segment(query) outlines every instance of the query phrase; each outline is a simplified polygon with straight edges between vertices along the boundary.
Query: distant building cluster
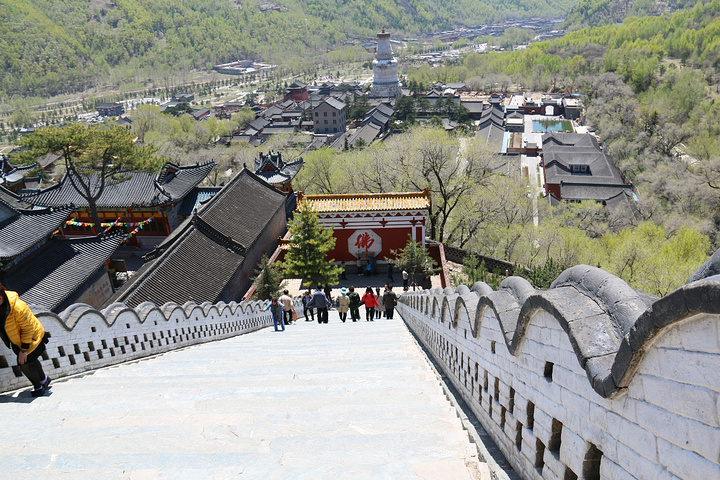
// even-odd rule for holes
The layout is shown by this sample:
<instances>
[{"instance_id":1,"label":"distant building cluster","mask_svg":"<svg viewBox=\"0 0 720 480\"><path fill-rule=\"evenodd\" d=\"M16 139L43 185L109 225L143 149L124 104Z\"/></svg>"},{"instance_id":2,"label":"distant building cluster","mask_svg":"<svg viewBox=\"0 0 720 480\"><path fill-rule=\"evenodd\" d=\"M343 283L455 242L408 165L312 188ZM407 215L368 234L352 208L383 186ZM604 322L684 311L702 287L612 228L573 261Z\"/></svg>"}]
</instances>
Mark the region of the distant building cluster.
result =
<instances>
[{"instance_id":1,"label":"distant building cluster","mask_svg":"<svg viewBox=\"0 0 720 480\"><path fill-rule=\"evenodd\" d=\"M218 284L210 285L193 300L225 301L242 295L260 252L273 249L295 207L296 195L292 183L304 164L303 158L283 158L282 152L259 152L254 163L223 187L200 186L216 164L180 166L169 162L156 174L132 174L127 181L108 189L98 201L101 226L93 226L87 203L65 178L47 186L59 155L53 152L35 160L37 165L16 167L3 157L0 166L0 207L9 227L0 230L0 248L4 243L8 258L0 258L0 269L24 298L57 312L77 299L98 307L111 298L138 303L149 298L156 302L187 300L187 286L179 281L173 294L165 297L162 285L184 260L174 252L220 252L235 266L225 271ZM535 180L550 204L591 200L610 206L625 206L631 211L637 198L631 183L624 178L599 141L582 123L582 95L537 94L507 95L486 84L487 95L470 91L464 82L437 83L422 91L401 86L388 32L378 33L372 86L356 82L306 84L298 79L286 86L282 101L256 105L241 98L208 108L191 108L194 92L177 93L160 110L202 121L210 117L227 118L246 108L255 116L244 126L219 140L224 143L245 142L260 148L272 135L289 134L308 151L326 146L339 150L361 148L382 140L401 130L396 113L411 106L414 122L439 124L448 132L462 126L490 145L499 154L519 161L523 174ZM120 293L117 274L127 270L114 253L119 244L151 248L140 282L128 282ZM124 102L104 103L96 106L98 117L116 117L119 123L131 124L124 116ZM243 61L215 66L237 74L272 66ZM261 212L265 223L245 232L240 224L249 212ZM353 261L348 240L344 237L338 259ZM399 237L377 236L378 241L401 248ZM412 238L425 238L418 219L413 220ZM233 226L225 223L223 211L234 208ZM39 295L48 288L43 279L53 279L52 295ZM57 250L70 258L54 252L56 263L46 262L48 252ZM269 202L261 208L253 194Z\"/></svg>"},{"instance_id":2,"label":"distant building cluster","mask_svg":"<svg viewBox=\"0 0 720 480\"><path fill-rule=\"evenodd\" d=\"M233 75L251 75L261 73L268 72L274 69L275 65L263 63L255 62L251 60L238 60L238 61L222 64L214 65L212 69L219 73Z\"/></svg>"}]
</instances>

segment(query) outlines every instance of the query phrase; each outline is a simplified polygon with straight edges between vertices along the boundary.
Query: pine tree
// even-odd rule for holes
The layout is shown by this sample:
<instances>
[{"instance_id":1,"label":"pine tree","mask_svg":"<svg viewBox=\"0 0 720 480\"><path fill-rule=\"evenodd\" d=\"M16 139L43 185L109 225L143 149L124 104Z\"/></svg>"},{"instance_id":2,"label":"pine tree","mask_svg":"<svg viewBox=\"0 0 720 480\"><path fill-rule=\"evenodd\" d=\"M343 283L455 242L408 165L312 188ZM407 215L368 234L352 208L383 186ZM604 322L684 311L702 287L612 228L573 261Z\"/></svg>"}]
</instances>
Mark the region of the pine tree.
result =
<instances>
[{"instance_id":1,"label":"pine tree","mask_svg":"<svg viewBox=\"0 0 720 480\"><path fill-rule=\"evenodd\" d=\"M318 216L311 208L307 202L301 204L293 219L290 221L289 230L292 236L289 248L282 263L281 268L286 278L288 277L303 278L303 286L320 285L333 285L337 283L342 268L331 263L335 260L326 258L328 253L335 247L335 240L332 229L325 229L320 225Z\"/></svg>"},{"instance_id":2,"label":"pine tree","mask_svg":"<svg viewBox=\"0 0 720 480\"><path fill-rule=\"evenodd\" d=\"M273 264L269 264L269 259L264 253L255 271L255 276L253 280L256 290L253 298L260 300L269 300L274 296L278 296L281 289L284 288L284 282L281 286L282 278L282 274L277 266Z\"/></svg>"}]
</instances>

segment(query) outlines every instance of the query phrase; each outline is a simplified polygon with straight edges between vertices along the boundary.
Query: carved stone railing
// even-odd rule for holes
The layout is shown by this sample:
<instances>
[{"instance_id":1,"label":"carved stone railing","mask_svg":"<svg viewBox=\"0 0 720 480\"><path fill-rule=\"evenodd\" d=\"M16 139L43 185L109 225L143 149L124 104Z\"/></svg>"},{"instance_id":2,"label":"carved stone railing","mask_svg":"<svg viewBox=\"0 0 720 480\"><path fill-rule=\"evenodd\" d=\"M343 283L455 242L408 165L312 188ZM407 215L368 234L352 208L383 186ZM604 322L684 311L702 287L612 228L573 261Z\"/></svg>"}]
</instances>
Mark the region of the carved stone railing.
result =
<instances>
[{"instance_id":1,"label":"carved stone railing","mask_svg":"<svg viewBox=\"0 0 720 480\"><path fill-rule=\"evenodd\" d=\"M547 291L536 291L528 281L518 277L505 278L496 292L485 283L404 294L397 307L402 318L433 357L521 478L601 479L720 478L720 275L720 251L691 278L691 282L662 298L636 292L621 279L591 266L575 266L562 273Z\"/></svg>"},{"instance_id":2,"label":"carved stone railing","mask_svg":"<svg viewBox=\"0 0 720 480\"><path fill-rule=\"evenodd\" d=\"M197 304L189 302L181 306L171 302L159 307L147 301L134 309L120 303L112 304L101 312L85 304L74 304L58 315L40 308L30 307L51 337L41 361L44 371L54 379L149 356L192 345L223 339L250 332L273 325L269 312L261 310L266 302L253 301L240 303ZM15 355L0 343L0 393L31 385L17 368Z\"/></svg>"}]
</instances>

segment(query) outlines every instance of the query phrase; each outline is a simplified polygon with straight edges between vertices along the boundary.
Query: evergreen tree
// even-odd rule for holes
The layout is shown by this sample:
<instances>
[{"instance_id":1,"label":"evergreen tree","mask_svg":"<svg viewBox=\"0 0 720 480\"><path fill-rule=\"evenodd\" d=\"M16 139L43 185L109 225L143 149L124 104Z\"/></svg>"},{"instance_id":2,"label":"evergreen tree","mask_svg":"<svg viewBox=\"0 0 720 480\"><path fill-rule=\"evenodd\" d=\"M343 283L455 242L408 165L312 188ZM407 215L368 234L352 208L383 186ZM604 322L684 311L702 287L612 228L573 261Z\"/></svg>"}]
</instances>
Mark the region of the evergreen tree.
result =
<instances>
[{"instance_id":1,"label":"evergreen tree","mask_svg":"<svg viewBox=\"0 0 720 480\"><path fill-rule=\"evenodd\" d=\"M280 291L284 288L285 284L282 281L282 274L279 269L275 264L269 264L269 260L266 254L263 254L255 271L255 275L253 281L256 291L252 298L260 300L269 300L274 296L278 296Z\"/></svg>"},{"instance_id":2,"label":"evergreen tree","mask_svg":"<svg viewBox=\"0 0 720 480\"><path fill-rule=\"evenodd\" d=\"M163 159L153 156L157 149L153 146L142 146L135 143L135 134L125 128L116 125L111 127L95 125L88 127L76 123L61 127L45 127L22 139L21 145L29 149L20 154L27 162L49 152L57 153L62 156L67 178L75 189L88 203L91 216L95 225L99 226L101 221L97 211L97 202L107 187L111 187L129 179L133 172L154 172L162 165Z\"/></svg>"},{"instance_id":3,"label":"evergreen tree","mask_svg":"<svg viewBox=\"0 0 720 480\"><path fill-rule=\"evenodd\" d=\"M395 106L394 115L396 119L404 122L406 121L411 123L414 122L416 114L415 106L415 102L413 98L408 96L403 96L398 99Z\"/></svg>"},{"instance_id":4,"label":"evergreen tree","mask_svg":"<svg viewBox=\"0 0 720 480\"><path fill-rule=\"evenodd\" d=\"M306 201L299 207L289 225L289 230L291 234L291 242L281 266L282 271L286 277L292 277L303 278L303 286L318 285L331 285L336 284L342 268L331 263L335 260L326 258L328 253L335 247L335 240L332 229L325 229L320 225L318 217Z\"/></svg>"}]
</instances>

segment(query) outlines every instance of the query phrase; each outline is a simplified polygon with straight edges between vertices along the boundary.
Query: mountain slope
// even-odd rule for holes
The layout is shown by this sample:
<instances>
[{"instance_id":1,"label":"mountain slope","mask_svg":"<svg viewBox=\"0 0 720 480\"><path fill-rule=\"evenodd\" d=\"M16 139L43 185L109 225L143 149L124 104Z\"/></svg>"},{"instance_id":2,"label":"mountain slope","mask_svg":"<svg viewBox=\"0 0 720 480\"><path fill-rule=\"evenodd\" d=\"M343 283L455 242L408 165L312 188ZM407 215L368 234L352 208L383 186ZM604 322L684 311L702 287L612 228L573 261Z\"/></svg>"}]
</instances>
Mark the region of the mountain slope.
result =
<instances>
[{"instance_id":1,"label":"mountain slope","mask_svg":"<svg viewBox=\"0 0 720 480\"><path fill-rule=\"evenodd\" d=\"M663 0L580 0L576 6L571 10L566 19L565 26L568 30L575 30L591 26L603 26L622 22L627 17L633 16L642 17L659 15L693 7L698 0L677 0L672 2Z\"/></svg>"},{"instance_id":2,"label":"mountain slope","mask_svg":"<svg viewBox=\"0 0 720 480\"><path fill-rule=\"evenodd\" d=\"M563 17L576 0L283 0L184 0L2 0L0 7L0 93L46 95L85 89L111 73L124 78L143 77L143 72L209 67L214 64L245 57L279 63L293 56L301 57L341 45L347 41L371 38L383 27L397 34L414 35L447 29L459 25L474 25L506 18Z\"/></svg>"}]
</instances>

